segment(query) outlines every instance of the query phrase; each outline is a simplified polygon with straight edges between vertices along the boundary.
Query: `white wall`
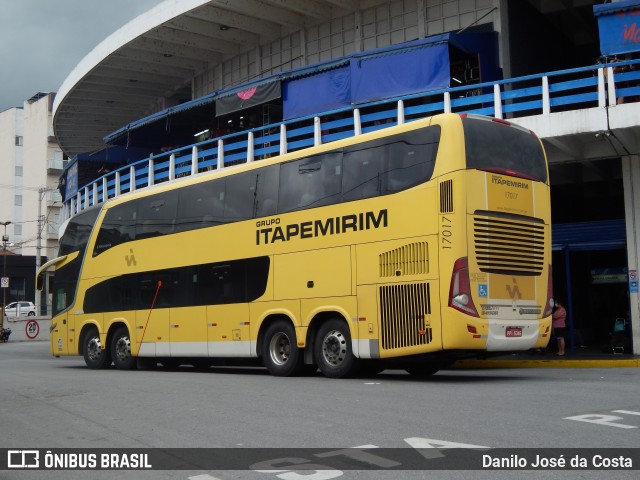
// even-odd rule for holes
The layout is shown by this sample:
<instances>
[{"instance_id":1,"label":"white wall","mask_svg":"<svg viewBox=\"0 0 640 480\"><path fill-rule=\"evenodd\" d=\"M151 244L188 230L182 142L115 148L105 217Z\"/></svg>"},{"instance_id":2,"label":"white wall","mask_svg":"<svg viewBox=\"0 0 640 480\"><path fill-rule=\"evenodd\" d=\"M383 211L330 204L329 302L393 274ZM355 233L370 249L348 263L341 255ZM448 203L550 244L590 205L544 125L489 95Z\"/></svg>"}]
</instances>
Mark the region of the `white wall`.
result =
<instances>
[{"instance_id":1,"label":"white wall","mask_svg":"<svg viewBox=\"0 0 640 480\"><path fill-rule=\"evenodd\" d=\"M10 328L12 332L9 338L9 342L22 341L49 341L50 337L50 318L46 317L20 317L16 318L12 318L4 319L3 328ZM35 321L35 329L33 323Z\"/></svg>"}]
</instances>

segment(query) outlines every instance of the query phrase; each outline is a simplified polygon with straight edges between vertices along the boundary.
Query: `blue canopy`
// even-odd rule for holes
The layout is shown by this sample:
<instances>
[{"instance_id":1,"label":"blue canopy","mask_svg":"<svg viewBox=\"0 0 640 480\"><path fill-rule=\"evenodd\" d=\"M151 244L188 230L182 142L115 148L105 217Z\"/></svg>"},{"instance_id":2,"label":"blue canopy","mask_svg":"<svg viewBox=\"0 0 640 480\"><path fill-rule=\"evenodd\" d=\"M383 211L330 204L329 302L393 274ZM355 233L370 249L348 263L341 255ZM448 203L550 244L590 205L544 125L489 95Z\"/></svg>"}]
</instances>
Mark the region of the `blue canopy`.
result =
<instances>
[{"instance_id":1,"label":"blue canopy","mask_svg":"<svg viewBox=\"0 0 640 480\"><path fill-rule=\"evenodd\" d=\"M371 101L450 87L450 44L463 52L480 54L480 68L485 82L502 78L498 67L496 37L495 32L466 32L462 34L448 33L368 51L313 65L301 67L262 78L224 90L213 92L204 96L164 110L135 121L104 137L105 144L113 143L149 146L155 143L161 138L170 143L180 143L198 131L198 125L207 125L214 117L238 109L223 107L237 93L252 88L273 90L273 85L281 86L283 118L288 119L303 117ZM269 95L265 101L274 99L280 95ZM249 104L245 102L239 106L244 108Z\"/></svg>"}]
</instances>

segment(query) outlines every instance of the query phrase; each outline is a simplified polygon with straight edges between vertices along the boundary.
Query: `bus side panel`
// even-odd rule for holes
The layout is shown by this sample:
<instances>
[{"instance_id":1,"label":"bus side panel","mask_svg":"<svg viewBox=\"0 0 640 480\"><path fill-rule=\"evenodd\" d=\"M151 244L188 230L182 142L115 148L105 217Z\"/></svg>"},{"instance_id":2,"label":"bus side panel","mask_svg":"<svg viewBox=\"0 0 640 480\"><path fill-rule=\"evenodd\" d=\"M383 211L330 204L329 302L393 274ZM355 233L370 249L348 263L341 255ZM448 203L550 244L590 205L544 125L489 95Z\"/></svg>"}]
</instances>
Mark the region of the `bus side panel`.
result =
<instances>
[{"instance_id":1,"label":"bus side panel","mask_svg":"<svg viewBox=\"0 0 640 480\"><path fill-rule=\"evenodd\" d=\"M361 338L369 339L376 338L380 340L369 347L372 357L391 357L424 353L441 350L441 327L438 303L439 290L437 278L438 264L437 253L435 249L437 237L433 235L366 244L357 246L358 315Z\"/></svg>"},{"instance_id":2,"label":"bus side panel","mask_svg":"<svg viewBox=\"0 0 640 480\"><path fill-rule=\"evenodd\" d=\"M249 357L255 349L255 342L251 342L250 331L249 303L239 303L238 304L212 305L206 307L206 333L202 338L207 338L208 344L208 355L212 357Z\"/></svg>"},{"instance_id":3,"label":"bus side panel","mask_svg":"<svg viewBox=\"0 0 640 480\"><path fill-rule=\"evenodd\" d=\"M354 346L354 351L359 358L380 358L380 344L379 339L380 333L378 315L377 293L378 289L378 285L357 285L357 318L354 318L354 324L358 331L358 340L353 342Z\"/></svg>"},{"instance_id":4,"label":"bus side panel","mask_svg":"<svg viewBox=\"0 0 640 480\"><path fill-rule=\"evenodd\" d=\"M295 298L307 298L352 295L351 270L351 256L350 247L342 247L301 252L274 256L274 298L278 299Z\"/></svg>"},{"instance_id":5,"label":"bus side panel","mask_svg":"<svg viewBox=\"0 0 640 480\"><path fill-rule=\"evenodd\" d=\"M186 307L165 309L169 311L169 337L171 344L170 348L172 357L204 357L208 356L207 334L207 307L201 306L195 307Z\"/></svg>"},{"instance_id":6,"label":"bus side panel","mask_svg":"<svg viewBox=\"0 0 640 480\"><path fill-rule=\"evenodd\" d=\"M101 341L102 345L106 345L106 331L102 329L103 321L103 314L81 314L67 313L68 325L68 355L82 355L84 346L81 344L82 340L81 336L83 331L89 328L95 328L101 335Z\"/></svg>"},{"instance_id":7,"label":"bus side panel","mask_svg":"<svg viewBox=\"0 0 640 480\"><path fill-rule=\"evenodd\" d=\"M296 328L301 327L301 302L298 298L294 300L283 300L263 301L253 302L249 304L249 316L251 320L250 328L251 348L252 346L251 356L257 356L257 350L256 350L260 330L266 319L273 318L286 318L290 319Z\"/></svg>"},{"instance_id":8,"label":"bus side panel","mask_svg":"<svg viewBox=\"0 0 640 480\"><path fill-rule=\"evenodd\" d=\"M74 355L77 353L73 352L69 353L68 341L67 340L68 331L67 326L67 314L65 313L54 318L51 323L50 344L51 351L54 356Z\"/></svg>"},{"instance_id":9,"label":"bus side panel","mask_svg":"<svg viewBox=\"0 0 640 480\"><path fill-rule=\"evenodd\" d=\"M342 297L326 297L306 299L301 300L301 309L302 327L309 327L316 316L322 313L327 312L332 313L335 318L342 319L349 322L352 339L355 342L359 336L358 324L356 325L358 313L358 304L355 296L346 296ZM305 333L301 330L298 334L298 345L301 346L302 342L305 342L305 337L300 334Z\"/></svg>"},{"instance_id":10,"label":"bus side panel","mask_svg":"<svg viewBox=\"0 0 640 480\"><path fill-rule=\"evenodd\" d=\"M134 311L136 330L135 336L136 342L134 352L138 352L138 356L145 357L170 357L170 335L169 331L170 315L169 309L157 309L151 310L146 309Z\"/></svg>"}]
</instances>

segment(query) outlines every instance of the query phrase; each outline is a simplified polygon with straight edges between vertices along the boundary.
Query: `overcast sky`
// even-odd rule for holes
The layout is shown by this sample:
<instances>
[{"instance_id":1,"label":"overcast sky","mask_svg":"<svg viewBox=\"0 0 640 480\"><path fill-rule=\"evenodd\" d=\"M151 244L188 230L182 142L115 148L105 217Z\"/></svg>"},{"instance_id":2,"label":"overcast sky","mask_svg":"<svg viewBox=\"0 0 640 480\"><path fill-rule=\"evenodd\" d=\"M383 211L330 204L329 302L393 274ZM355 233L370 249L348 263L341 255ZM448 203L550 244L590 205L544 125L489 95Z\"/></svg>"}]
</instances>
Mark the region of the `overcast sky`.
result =
<instances>
[{"instance_id":1,"label":"overcast sky","mask_svg":"<svg viewBox=\"0 0 640 480\"><path fill-rule=\"evenodd\" d=\"M112 33L132 19L164 0L0 0L0 112L12 107L21 107L25 101L38 92L56 92L69 74L86 54Z\"/></svg>"}]
</instances>

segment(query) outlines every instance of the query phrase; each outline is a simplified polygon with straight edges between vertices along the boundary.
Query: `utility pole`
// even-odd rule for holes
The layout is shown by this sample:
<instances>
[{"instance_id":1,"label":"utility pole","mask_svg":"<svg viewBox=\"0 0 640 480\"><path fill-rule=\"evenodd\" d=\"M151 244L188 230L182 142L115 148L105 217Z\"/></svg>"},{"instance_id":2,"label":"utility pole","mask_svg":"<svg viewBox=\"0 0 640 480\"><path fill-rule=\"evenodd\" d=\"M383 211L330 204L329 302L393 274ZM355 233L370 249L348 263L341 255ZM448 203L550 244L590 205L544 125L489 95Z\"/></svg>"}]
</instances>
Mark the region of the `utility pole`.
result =
<instances>
[{"instance_id":1,"label":"utility pole","mask_svg":"<svg viewBox=\"0 0 640 480\"><path fill-rule=\"evenodd\" d=\"M2 318L0 318L0 330L3 326L4 318L5 317L6 299L6 292L9 287L8 279L6 276L6 268L7 246L9 239L8 235L6 233L6 227L13 222L7 221L5 222L0 222L0 225L4 225L4 233L2 238L3 254L3 266L2 285L1 285L3 293L2 314Z\"/></svg>"},{"instance_id":2,"label":"utility pole","mask_svg":"<svg viewBox=\"0 0 640 480\"><path fill-rule=\"evenodd\" d=\"M47 192L52 191L53 189L42 185L38 190L39 197L38 206L38 219L37 234L36 257L36 272L38 271L41 265L42 235L45 225L45 219L42 213L42 202ZM35 297L36 312L40 315L42 314L41 307L42 292L39 292L36 288ZM46 289L45 294L46 296Z\"/></svg>"}]
</instances>

